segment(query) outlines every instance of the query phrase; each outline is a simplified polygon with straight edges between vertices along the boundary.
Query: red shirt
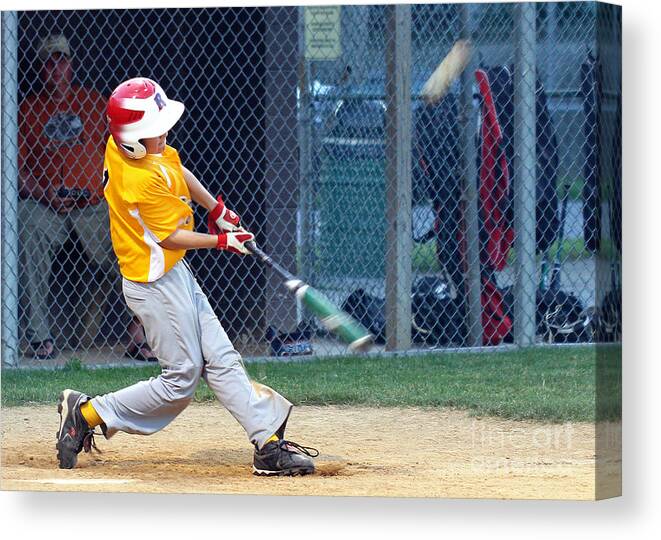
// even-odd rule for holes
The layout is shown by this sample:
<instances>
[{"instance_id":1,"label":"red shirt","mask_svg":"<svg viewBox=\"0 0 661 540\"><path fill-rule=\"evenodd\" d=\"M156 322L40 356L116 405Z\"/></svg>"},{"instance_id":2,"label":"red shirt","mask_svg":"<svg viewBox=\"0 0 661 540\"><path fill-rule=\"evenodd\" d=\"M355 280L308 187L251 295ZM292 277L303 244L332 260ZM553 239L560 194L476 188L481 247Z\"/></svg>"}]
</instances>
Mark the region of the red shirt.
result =
<instances>
[{"instance_id":1,"label":"red shirt","mask_svg":"<svg viewBox=\"0 0 661 540\"><path fill-rule=\"evenodd\" d=\"M46 92L28 96L20 105L18 121L19 125L19 168L25 167L30 175L44 188L51 186L56 189L63 187L89 191L89 204L97 204L103 197L103 162L107 129L105 116L106 106L106 99L96 91L76 86L72 86L68 97L57 104Z\"/></svg>"}]
</instances>

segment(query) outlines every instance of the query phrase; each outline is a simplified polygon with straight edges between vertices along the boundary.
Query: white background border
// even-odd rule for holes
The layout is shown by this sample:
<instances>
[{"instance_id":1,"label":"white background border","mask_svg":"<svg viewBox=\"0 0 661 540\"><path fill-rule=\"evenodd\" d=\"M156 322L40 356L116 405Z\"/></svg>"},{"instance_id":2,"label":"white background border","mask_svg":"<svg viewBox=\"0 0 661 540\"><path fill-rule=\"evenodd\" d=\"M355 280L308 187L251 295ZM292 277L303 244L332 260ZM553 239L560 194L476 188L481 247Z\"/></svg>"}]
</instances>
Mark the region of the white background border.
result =
<instances>
[{"instance_id":1,"label":"white background border","mask_svg":"<svg viewBox=\"0 0 661 540\"><path fill-rule=\"evenodd\" d=\"M279 537L305 540L352 537L421 538L542 539L647 537L660 528L658 490L660 448L659 443L660 348L659 301L661 230L659 220L661 144L659 111L661 102L661 24L660 2L645 0L621 0L624 10L624 122L624 322L625 342L624 365L624 497L599 503L496 501L424 500L354 498L91 494L0 493L0 530L5 538L83 539L128 538L194 538L206 533L212 538L249 537L256 540ZM184 6L184 1L151 0L77 1L65 0L66 9L111 7ZM3 9L47 9L56 6L51 2L31 0L4 0ZM192 6L221 5L221 1L194 0ZM43 433L43 445L55 445L51 433ZM252 2L222 2L226 5L263 5L268 3ZM301 3L284 1L277 4Z\"/></svg>"}]
</instances>

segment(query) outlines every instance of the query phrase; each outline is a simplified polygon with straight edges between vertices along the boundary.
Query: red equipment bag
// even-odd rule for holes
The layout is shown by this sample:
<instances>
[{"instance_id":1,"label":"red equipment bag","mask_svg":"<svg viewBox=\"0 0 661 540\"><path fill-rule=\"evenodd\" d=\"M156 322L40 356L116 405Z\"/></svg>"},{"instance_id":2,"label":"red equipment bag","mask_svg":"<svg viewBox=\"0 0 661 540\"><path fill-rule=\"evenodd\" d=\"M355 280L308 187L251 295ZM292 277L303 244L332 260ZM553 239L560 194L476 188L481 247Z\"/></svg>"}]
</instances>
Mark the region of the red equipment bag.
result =
<instances>
[{"instance_id":1,"label":"red equipment bag","mask_svg":"<svg viewBox=\"0 0 661 540\"><path fill-rule=\"evenodd\" d=\"M483 286L481 296L483 336L483 345L500 345L512 331L512 319L507 315L501 291L488 278L483 278Z\"/></svg>"}]
</instances>

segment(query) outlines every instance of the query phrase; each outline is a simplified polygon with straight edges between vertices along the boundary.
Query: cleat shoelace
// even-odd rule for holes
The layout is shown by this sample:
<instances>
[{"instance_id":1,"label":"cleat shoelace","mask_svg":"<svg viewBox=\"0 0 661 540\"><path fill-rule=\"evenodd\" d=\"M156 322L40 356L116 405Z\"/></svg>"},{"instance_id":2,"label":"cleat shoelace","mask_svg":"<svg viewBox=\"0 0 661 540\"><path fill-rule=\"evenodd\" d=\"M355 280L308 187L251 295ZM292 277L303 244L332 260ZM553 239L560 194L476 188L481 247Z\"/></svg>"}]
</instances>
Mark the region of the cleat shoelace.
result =
<instances>
[{"instance_id":1,"label":"cleat shoelace","mask_svg":"<svg viewBox=\"0 0 661 540\"><path fill-rule=\"evenodd\" d=\"M82 445L84 452L89 453L93 449L98 453L102 453L95 443L94 435L102 435L102 433L95 432L94 430L89 430L84 436L83 441L83 445Z\"/></svg>"},{"instance_id":2,"label":"cleat shoelace","mask_svg":"<svg viewBox=\"0 0 661 540\"><path fill-rule=\"evenodd\" d=\"M309 456L314 458L319 456L319 451L312 447L307 447L294 442L282 439L280 443L281 448Z\"/></svg>"}]
</instances>

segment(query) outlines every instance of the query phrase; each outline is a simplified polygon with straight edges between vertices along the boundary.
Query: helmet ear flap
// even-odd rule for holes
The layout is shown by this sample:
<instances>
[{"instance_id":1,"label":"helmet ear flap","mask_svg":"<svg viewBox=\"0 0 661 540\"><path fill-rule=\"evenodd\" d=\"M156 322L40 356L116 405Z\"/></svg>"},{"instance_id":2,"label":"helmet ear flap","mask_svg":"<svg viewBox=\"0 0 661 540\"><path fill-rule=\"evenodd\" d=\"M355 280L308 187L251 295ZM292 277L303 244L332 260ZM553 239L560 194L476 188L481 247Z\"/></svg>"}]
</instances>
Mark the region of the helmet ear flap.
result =
<instances>
[{"instance_id":1,"label":"helmet ear flap","mask_svg":"<svg viewBox=\"0 0 661 540\"><path fill-rule=\"evenodd\" d=\"M132 159L139 159L143 158L146 154L146 148L141 142L137 141L129 143L123 142L119 142L118 146Z\"/></svg>"}]
</instances>

